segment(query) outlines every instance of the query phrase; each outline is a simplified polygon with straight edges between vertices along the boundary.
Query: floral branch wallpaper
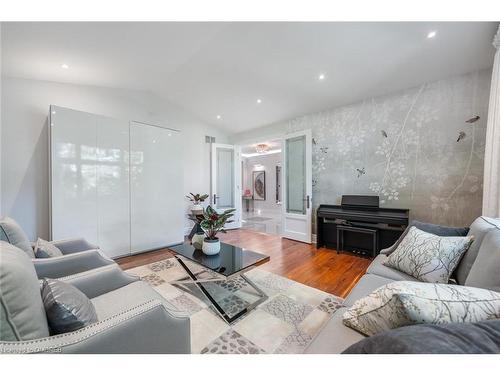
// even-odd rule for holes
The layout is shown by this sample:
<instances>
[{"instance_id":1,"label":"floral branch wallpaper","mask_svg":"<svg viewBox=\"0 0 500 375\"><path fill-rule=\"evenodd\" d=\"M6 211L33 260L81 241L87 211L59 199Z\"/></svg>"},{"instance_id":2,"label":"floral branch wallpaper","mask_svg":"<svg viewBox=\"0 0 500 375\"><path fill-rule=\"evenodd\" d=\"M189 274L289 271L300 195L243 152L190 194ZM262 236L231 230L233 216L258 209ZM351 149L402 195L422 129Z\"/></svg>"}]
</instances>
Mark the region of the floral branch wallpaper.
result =
<instances>
[{"instance_id":1,"label":"floral branch wallpaper","mask_svg":"<svg viewBox=\"0 0 500 375\"><path fill-rule=\"evenodd\" d=\"M360 194L379 195L382 206L389 207L409 208L413 219L448 225L467 226L481 213L484 148L491 70L485 70L465 75L422 85L396 94L368 99L358 103L293 119L282 125L290 132L311 128L313 135L313 202L315 209L320 204L338 204L343 194Z\"/></svg>"}]
</instances>

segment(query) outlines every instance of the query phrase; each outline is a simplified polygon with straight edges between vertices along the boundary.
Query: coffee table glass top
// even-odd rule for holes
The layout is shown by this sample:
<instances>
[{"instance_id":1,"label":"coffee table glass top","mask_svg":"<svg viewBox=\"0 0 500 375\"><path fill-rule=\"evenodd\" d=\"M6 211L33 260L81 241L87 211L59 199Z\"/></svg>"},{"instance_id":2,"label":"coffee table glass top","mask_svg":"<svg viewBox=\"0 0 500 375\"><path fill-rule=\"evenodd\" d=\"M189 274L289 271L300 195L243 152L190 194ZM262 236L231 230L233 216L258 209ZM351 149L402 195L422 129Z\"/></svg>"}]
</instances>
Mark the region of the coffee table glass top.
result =
<instances>
[{"instance_id":1,"label":"coffee table glass top","mask_svg":"<svg viewBox=\"0 0 500 375\"><path fill-rule=\"evenodd\" d=\"M227 277L255 266L258 266L269 261L269 256L221 242L220 254L208 256L204 254L201 249L195 249L191 244L187 243L169 247L169 249L179 255L215 272Z\"/></svg>"}]
</instances>

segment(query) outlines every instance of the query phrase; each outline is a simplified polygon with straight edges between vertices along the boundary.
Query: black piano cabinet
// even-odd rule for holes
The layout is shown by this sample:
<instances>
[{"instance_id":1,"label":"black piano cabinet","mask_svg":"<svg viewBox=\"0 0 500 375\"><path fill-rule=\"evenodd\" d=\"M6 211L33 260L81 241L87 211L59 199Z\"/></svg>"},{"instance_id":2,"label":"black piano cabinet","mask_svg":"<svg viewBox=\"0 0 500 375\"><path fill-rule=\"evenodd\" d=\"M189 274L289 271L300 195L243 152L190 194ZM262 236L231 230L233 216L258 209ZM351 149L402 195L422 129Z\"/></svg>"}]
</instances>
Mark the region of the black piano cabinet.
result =
<instances>
[{"instance_id":1,"label":"black piano cabinet","mask_svg":"<svg viewBox=\"0 0 500 375\"><path fill-rule=\"evenodd\" d=\"M409 209L379 208L378 197L374 196L351 196L342 196L342 205L320 205L316 214L317 232L317 248L325 247L337 250L347 251L372 257L377 255L381 250L394 244L409 224ZM339 232L342 240L342 245L339 240Z\"/></svg>"}]
</instances>

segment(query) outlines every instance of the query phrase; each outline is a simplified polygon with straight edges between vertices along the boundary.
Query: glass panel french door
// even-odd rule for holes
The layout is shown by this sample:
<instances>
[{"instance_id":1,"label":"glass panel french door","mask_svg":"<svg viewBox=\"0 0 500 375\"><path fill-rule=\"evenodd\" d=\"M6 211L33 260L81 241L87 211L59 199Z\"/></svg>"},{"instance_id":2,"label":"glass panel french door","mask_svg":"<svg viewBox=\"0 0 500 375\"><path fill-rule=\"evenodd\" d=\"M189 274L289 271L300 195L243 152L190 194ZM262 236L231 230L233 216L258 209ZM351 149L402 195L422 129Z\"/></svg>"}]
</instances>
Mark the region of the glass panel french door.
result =
<instances>
[{"instance_id":1,"label":"glass panel french door","mask_svg":"<svg viewBox=\"0 0 500 375\"><path fill-rule=\"evenodd\" d=\"M312 207L311 203L312 195L312 139L310 130L307 130L291 134L284 137L284 178L283 182L284 200L282 215L283 237L308 243L311 243L312 231Z\"/></svg>"},{"instance_id":2,"label":"glass panel french door","mask_svg":"<svg viewBox=\"0 0 500 375\"><path fill-rule=\"evenodd\" d=\"M213 208L220 212L230 209L236 209L233 219L233 222L226 225L226 229L233 229L241 227L241 208L242 204L241 189L241 161L240 149L238 146L219 144L212 144L212 192L211 203Z\"/></svg>"}]
</instances>

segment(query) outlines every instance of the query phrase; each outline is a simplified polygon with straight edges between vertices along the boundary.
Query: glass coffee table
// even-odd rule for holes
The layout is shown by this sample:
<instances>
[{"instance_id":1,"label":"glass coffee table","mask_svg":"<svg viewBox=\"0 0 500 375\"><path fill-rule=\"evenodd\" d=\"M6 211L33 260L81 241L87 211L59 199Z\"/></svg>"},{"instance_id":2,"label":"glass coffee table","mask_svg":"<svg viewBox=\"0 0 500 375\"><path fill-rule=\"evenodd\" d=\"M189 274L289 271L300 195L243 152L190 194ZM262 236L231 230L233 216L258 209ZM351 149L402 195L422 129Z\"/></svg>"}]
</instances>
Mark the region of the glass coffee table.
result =
<instances>
[{"instance_id":1,"label":"glass coffee table","mask_svg":"<svg viewBox=\"0 0 500 375\"><path fill-rule=\"evenodd\" d=\"M194 284L208 301L216 312L228 323L233 322L256 307L267 299L267 295L244 274L248 271L269 261L271 257L255 252L221 242L220 254L208 256L204 254L201 249L197 249L190 244L186 243L169 247L178 262L189 276L173 283L193 294L193 290L189 288L189 284Z\"/></svg>"}]
</instances>

